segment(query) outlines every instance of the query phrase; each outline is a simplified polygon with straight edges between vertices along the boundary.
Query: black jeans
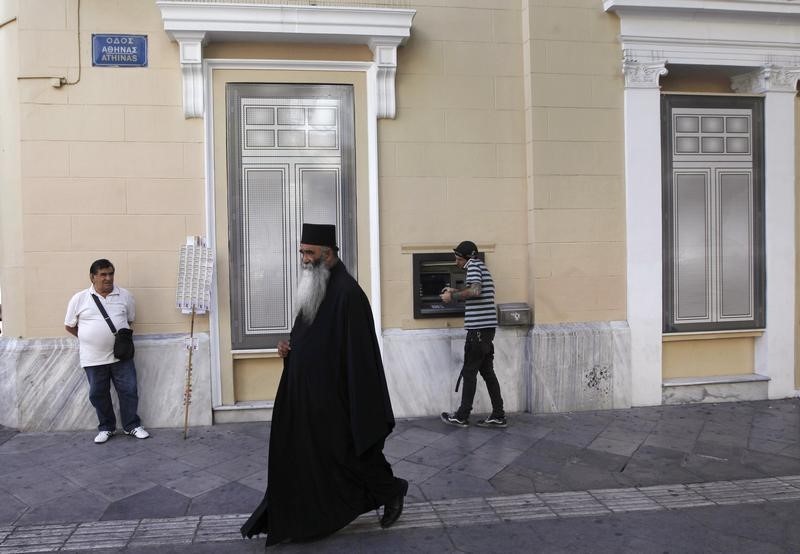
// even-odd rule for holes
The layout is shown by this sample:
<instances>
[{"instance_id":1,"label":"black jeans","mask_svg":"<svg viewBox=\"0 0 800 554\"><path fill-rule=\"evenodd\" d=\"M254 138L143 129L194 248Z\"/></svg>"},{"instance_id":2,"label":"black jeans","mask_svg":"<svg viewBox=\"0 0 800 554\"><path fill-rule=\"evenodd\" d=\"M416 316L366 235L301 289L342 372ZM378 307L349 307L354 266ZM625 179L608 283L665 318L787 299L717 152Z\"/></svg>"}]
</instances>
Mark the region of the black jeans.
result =
<instances>
[{"instance_id":1,"label":"black jeans","mask_svg":"<svg viewBox=\"0 0 800 554\"><path fill-rule=\"evenodd\" d=\"M495 335L495 328L469 329L465 342L464 363L461 373L463 380L462 401L455 415L460 419L468 419L471 412L477 385L477 373L481 375L486 384L491 401L493 417L501 417L505 416L499 383L493 368L494 350L493 340Z\"/></svg>"},{"instance_id":2,"label":"black jeans","mask_svg":"<svg viewBox=\"0 0 800 554\"><path fill-rule=\"evenodd\" d=\"M129 431L140 425L140 420L137 414L138 404L138 393L135 366L133 359L103 365L84 367L90 387L89 399L96 411L99 422L98 429L102 431L114 431L116 427L116 419L112 403L110 391L110 385L112 380L118 397L123 429Z\"/></svg>"}]
</instances>

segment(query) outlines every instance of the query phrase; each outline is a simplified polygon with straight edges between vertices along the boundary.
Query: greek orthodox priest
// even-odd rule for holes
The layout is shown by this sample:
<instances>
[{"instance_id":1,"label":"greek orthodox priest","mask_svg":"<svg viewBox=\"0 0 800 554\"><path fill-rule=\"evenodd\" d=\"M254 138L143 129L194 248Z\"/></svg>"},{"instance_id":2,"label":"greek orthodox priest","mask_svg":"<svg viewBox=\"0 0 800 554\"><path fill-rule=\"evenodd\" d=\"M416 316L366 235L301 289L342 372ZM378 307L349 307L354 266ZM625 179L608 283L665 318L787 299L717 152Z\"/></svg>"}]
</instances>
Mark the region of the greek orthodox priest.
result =
<instances>
[{"instance_id":1,"label":"greek orthodox priest","mask_svg":"<svg viewBox=\"0 0 800 554\"><path fill-rule=\"evenodd\" d=\"M401 514L409 482L395 477L382 452L385 440L394 427L394 419L369 302L363 291L338 258L334 225L304 224L299 252L302 257L302 272L297 291L297 314L289 339L278 344L279 355L284 359L284 366L274 405L269 444L267 490L262 502L240 530L248 538L260 533L267 533L266 547L288 540L307 540L327 535L345 526L361 514L384 506L381 527L390 527Z\"/></svg>"}]
</instances>

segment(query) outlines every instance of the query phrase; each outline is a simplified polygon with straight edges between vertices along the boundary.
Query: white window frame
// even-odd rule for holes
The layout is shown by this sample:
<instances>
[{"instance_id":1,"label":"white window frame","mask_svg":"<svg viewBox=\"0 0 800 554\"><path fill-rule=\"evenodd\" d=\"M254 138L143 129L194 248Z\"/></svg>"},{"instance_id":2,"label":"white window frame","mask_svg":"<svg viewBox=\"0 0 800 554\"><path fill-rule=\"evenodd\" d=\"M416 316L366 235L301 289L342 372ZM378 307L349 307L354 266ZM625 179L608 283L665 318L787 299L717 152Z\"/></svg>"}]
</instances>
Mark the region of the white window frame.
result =
<instances>
[{"instance_id":1,"label":"white window frame","mask_svg":"<svg viewBox=\"0 0 800 554\"><path fill-rule=\"evenodd\" d=\"M769 378L769 398L794 396L795 338L795 139L794 116L797 79L800 75L800 49L795 36L800 20L800 5L773 0L604 0L604 9L619 16L625 85L624 98L627 270L627 307L631 338L632 396L633 405L656 405L662 402L662 228L652 222L661 221L660 76L666 74L670 65L750 68L732 80L732 89L739 93L765 96L765 174L767 313L765 333L756 340L756 369Z\"/></svg>"}]
</instances>

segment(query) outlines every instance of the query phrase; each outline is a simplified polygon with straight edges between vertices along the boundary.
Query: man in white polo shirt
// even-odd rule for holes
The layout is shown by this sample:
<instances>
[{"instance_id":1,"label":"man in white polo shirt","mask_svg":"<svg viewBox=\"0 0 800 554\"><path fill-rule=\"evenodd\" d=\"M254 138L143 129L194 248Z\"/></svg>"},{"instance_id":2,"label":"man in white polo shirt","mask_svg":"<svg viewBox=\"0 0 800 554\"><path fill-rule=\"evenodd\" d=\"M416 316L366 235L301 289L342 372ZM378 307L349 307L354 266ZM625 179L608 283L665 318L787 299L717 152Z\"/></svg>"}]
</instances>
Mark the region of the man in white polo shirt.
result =
<instances>
[{"instance_id":1,"label":"man in white polo shirt","mask_svg":"<svg viewBox=\"0 0 800 554\"><path fill-rule=\"evenodd\" d=\"M137 414L138 396L134 359L120 360L114 356L115 337L94 299L101 304L116 329L130 328L135 318L135 301L129 291L114 285L114 266L108 259L99 259L92 263L90 270L90 279L92 286L75 294L69 302L65 319L65 329L79 339L80 362L86 373L90 387L90 401L95 409L99 420L99 432L93 441L98 444L106 443L116 430L116 420L109 388L112 380L119 400L120 415L124 432L139 439L147 439L150 435L142 426Z\"/></svg>"}]
</instances>

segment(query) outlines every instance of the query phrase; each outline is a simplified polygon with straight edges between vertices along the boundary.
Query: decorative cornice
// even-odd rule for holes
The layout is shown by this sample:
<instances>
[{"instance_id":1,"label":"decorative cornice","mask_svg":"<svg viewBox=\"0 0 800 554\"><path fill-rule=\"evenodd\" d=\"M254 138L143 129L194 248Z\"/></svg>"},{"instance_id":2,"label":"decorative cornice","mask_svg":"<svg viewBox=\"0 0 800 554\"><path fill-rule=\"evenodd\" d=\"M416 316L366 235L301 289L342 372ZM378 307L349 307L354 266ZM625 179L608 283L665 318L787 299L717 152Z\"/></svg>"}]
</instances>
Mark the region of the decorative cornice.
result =
<instances>
[{"instance_id":1,"label":"decorative cornice","mask_svg":"<svg viewBox=\"0 0 800 554\"><path fill-rule=\"evenodd\" d=\"M759 94L769 92L785 92L795 94L798 80L800 77L800 67L789 67L770 64L755 71L733 77L731 80L731 89L738 93Z\"/></svg>"},{"instance_id":2,"label":"decorative cornice","mask_svg":"<svg viewBox=\"0 0 800 554\"><path fill-rule=\"evenodd\" d=\"M698 12L737 13L749 15L754 14L800 15L800 5L790 2L793 0L711 0L702 0L603 0L603 6L605 11L621 12L646 9L651 11L666 12Z\"/></svg>"},{"instance_id":3,"label":"decorative cornice","mask_svg":"<svg viewBox=\"0 0 800 554\"><path fill-rule=\"evenodd\" d=\"M670 65L717 66L758 68L772 63L789 66L800 65L800 44L797 39L797 29L800 24L800 2L793 0L604 0L605 11L615 13L620 19L620 41L623 51L634 53L634 57L644 61L641 56L655 52Z\"/></svg>"},{"instance_id":4,"label":"decorative cornice","mask_svg":"<svg viewBox=\"0 0 800 554\"><path fill-rule=\"evenodd\" d=\"M639 62L635 60L625 59L623 62L623 73L625 77L625 88L659 88L659 81L661 76L667 74L666 61Z\"/></svg>"},{"instance_id":5,"label":"decorative cornice","mask_svg":"<svg viewBox=\"0 0 800 554\"><path fill-rule=\"evenodd\" d=\"M155 0L162 16L165 30L171 39L179 43L183 80L185 117L203 117L203 92L202 47L209 42L235 40L318 43L363 44L372 49L378 84L378 117L394 118L395 114L395 76L397 64L396 48L408 39L415 10L365 7L301 6L257 4L213 3L198 1Z\"/></svg>"},{"instance_id":6,"label":"decorative cornice","mask_svg":"<svg viewBox=\"0 0 800 554\"><path fill-rule=\"evenodd\" d=\"M367 44L369 40L376 37L395 38L404 41L409 37L411 24L416 11L411 9L330 6L251 4L230 2L220 3L195 1L155 0L161 12L165 30L169 33L176 31L204 31L209 33L212 41L235 35L240 39L276 41L301 38L313 42L331 42L357 44Z\"/></svg>"}]
</instances>

